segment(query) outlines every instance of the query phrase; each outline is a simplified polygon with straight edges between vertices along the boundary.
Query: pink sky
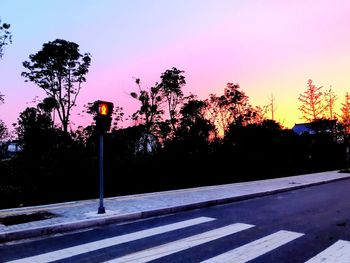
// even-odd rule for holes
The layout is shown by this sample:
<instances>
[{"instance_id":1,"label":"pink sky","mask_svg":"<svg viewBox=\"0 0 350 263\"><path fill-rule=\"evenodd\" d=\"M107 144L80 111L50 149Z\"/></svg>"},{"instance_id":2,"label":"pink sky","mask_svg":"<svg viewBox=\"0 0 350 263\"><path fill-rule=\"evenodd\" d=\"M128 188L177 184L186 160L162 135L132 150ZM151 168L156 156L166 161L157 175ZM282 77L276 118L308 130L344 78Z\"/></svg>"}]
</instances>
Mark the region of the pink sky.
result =
<instances>
[{"instance_id":1,"label":"pink sky","mask_svg":"<svg viewBox=\"0 0 350 263\"><path fill-rule=\"evenodd\" d=\"M12 0L2 0L0 16L3 21L11 24L11 30L13 34L13 44L7 48L3 59L0 63L0 92L5 95L5 104L0 106L0 117L10 126L27 106L35 106L29 103L36 96L44 99L44 92L30 83L25 83L20 74L23 70L22 63L30 55L41 49L43 43L61 38L78 43L82 52L90 52L92 56L92 65L85 84L80 96L73 120L76 125L90 123L90 118L78 116L83 104L99 99L109 100L124 108L126 115L131 115L139 104L127 95L136 88L133 77L140 77L145 86L153 85L164 70L174 67L184 70L187 82L185 93L194 93L204 100L211 93L221 94L227 82L239 83L248 96L253 105L266 105L271 94L275 97L277 106L276 119L289 128L295 123L302 122L300 118L298 97L307 87L307 80L311 78L317 86L323 86L328 89L331 84L339 98L337 102L338 108L343 100L346 91L350 91L349 71L350 67L350 2L338 0L259 1L255 0L240 1L182 0L175 1L151 0L116 1L58 0L49 1L39 0L30 1ZM68 2L71 9L66 9Z\"/></svg>"}]
</instances>

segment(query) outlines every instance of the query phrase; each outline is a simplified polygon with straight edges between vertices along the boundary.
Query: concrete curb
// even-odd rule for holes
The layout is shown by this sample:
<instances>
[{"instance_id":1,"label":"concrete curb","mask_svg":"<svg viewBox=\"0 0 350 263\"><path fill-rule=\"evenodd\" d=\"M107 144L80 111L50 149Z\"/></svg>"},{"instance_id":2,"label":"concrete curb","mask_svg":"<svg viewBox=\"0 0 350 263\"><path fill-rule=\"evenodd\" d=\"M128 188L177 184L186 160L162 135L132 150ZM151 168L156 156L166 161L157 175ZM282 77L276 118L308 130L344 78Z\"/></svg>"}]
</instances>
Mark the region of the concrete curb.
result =
<instances>
[{"instance_id":1,"label":"concrete curb","mask_svg":"<svg viewBox=\"0 0 350 263\"><path fill-rule=\"evenodd\" d=\"M350 176L346 177L312 183L308 183L300 185L295 185L288 187L263 192L244 195L199 202L176 206L145 211L121 215L113 215L100 218L96 218L70 222L68 223L57 224L48 226L34 228L30 228L23 230L12 231L0 233L0 243L41 236L62 233L94 227L102 226L111 224L157 216L169 214L212 206L245 200L265 196L314 186L349 179Z\"/></svg>"},{"instance_id":2,"label":"concrete curb","mask_svg":"<svg viewBox=\"0 0 350 263\"><path fill-rule=\"evenodd\" d=\"M0 243L29 238L60 233L68 232L92 227L101 226L135 219L139 219L142 213L134 213L132 214L120 215L101 218L95 219L89 219L77 221L66 223L52 225L43 227L31 228L23 230L5 232L0 234Z\"/></svg>"}]
</instances>

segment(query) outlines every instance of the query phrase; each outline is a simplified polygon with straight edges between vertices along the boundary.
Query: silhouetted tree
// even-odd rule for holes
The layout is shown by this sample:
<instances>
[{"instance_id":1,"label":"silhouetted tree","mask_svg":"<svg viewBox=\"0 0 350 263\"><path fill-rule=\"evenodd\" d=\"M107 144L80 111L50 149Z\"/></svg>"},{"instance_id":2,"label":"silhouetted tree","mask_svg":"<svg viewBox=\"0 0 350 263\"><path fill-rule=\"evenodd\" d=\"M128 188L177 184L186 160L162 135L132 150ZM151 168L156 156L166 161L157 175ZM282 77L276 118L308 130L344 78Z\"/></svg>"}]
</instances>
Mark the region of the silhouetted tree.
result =
<instances>
[{"instance_id":1,"label":"silhouetted tree","mask_svg":"<svg viewBox=\"0 0 350 263\"><path fill-rule=\"evenodd\" d=\"M26 78L26 81L32 81L45 91L48 96L53 98L58 103L56 109L61 122L63 131L67 134L71 110L74 106L78 95L82 87L82 83L86 81L85 77L88 72L91 60L90 54L86 53L83 55L79 53L79 45L73 42L66 41L66 40L57 39L52 42L45 43L40 51L35 54L29 56L30 60L23 62L23 66L29 71L25 72L22 72L22 76Z\"/></svg>"},{"instance_id":2,"label":"silhouetted tree","mask_svg":"<svg viewBox=\"0 0 350 263\"><path fill-rule=\"evenodd\" d=\"M113 149L113 154L117 156L118 159L124 160L123 163L133 162L135 158L139 152L144 153L143 149L144 150L140 144L140 140L144 132L144 128L141 124L136 126L133 126L122 129L112 130L111 135L111 142L110 149ZM141 159L146 158L148 156L141 155Z\"/></svg>"},{"instance_id":3,"label":"silhouetted tree","mask_svg":"<svg viewBox=\"0 0 350 263\"><path fill-rule=\"evenodd\" d=\"M174 67L172 69L168 70L161 74L161 81L159 85L159 89L167 104L170 118L170 123L173 131L176 135L177 128L176 130L177 114L178 114L177 109L179 105L180 105L182 101L183 95L182 87L186 84L185 77L181 74L185 72L178 69Z\"/></svg>"},{"instance_id":4,"label":"silhouetted tree","mask_svg":"<svg viewBox=\"0 0 350 263\"><path fill-rule=\"evenodd\" d=\"M54 109L58 107L57 101L52 97L46 97L48 98L44 98L44 100L38 104L38 108L42 110L45 113L49 115L51 114Z\"/></svg>"},{"instance_id":5,"label":"silhouetted tree","mask_svg":"<svg viewBox=\"0 0 350 263\"><path fill-rule=\"evenodd\" d=\"M24 191L28 194L27 199L30 199L30 196L35 195L39 187L42 191L44 188L40 186L44 184L44 180L50 180L49 177L45 178L44 174L52 174L56 167L51 167L50 163L57 163L57 158L53 158L52 155L53 150L57 148L62 141L58 137L56 130L52 129L50 116L40 111L40 109L32 107L27 107L24 111L20 113L15 129L17 134L18 140L23 150L15 161L19 171L17 172L21 179L21 184L26 190Z\"/></svg>"},{"instance_id":6,"label":"silhouetted tree","mask_svg":"<svg viewBox=\"0 0 350 263\"><path fill-rule=\"evenodd\" d=\"M350 96L348 92L347 91L345 95L344 102L340 104L342 105L341 110L341 114L340 116L342 125L343 125L345 133L344 137L345 151L345 167L347 171L350 171L350 135L349 137L350 131Z\"/></svg>"},{"instance_id":7,"label":"silhouetted tree","mask_svg":"<svg viewBox=\"0 0 350 263\"><path fill-rule=\"evenodd\" d=\"M238 84L228 83L224 91L224 95L219 98L219 106L221 111L225 112L225 116L227 121L225 129L226 131L229 126L235 125L239 126L248 124L252 117L254 113L253 107L249 104L249 98L244 92L240 90L240 86Z\"/></svg>"},{"instance_id":8,"label":"silhouetted tree","mask_svg":"<svg viewBox=\"0 0 350 263\"><path fill-rule=\"evenodd\" d=\"M261 126L272 132L278 132L282 131L283 128L282 125L274 120L272 120L266 119L261 122Z\"/></svg>"},{"instance_id":9,"label":"silhouetted tree","mask_svg":"<svg viewBox=\"0 0 350 263\"><path fill-rule=\"evenodd\" d=\"M254 109L250 104L248 96L241 90L239 84L228 83L224 90L224 94L218 97L214 94L210 94L210 98L206 100L207 105L207 110L206 115L209 121L214 124L217 128L217 134L224 135L228 130L230 126L235 125L246 125L252 122L260 122L258 121L264 117L260 114L259 108Z\"/></svg>"},{"instance_id":10,"label":"silhouetted tree","mask_svg":"<svg viewBox=\"0 0 350 263\"><path fill-rule=\"evenodd\" d=\"M232 125L242 125L246 123L251 117L250 113L251 107L249 103L249 99L244 92L240 90L240 85L232 83L228 83L224 91L224 95L220 97L220 106L227 107L229 124Z\"/></svg>"},{"instance_id":11,"label":"silhouetted tree","mask_svg":"<svg viewBox=\"0 0 350 263\"><path fill-rule=\"evenodd\" d=\"M41 203L63 201L68 199L85 198L88 191L95 193L90 189L94 189L94 173L96 166L96 160L92 157L91 151L87 151L84 142L79 140L78 132L69 134L52 126L52 122L50 114L41 107L43 102L40 102L37 107L30 107L21 112L15 127L19 141L23 147L23 151L14 158L15 175L18 176L20 185L23 190L24 200L22 202L28 203L39 202ZM84 181L84 187L81 187L81 181Z\"/></svg>"},{"instance_id":12,"label":"silhouetted tree","mask_svg":"<svg viewBox=\"0 0 350 263\"><path fill-rule=\"evenodd\" d=\"M8 135L8 130L5 124L1 119L0 122L0 142L4 140Z\"/></svg>"},{"instance_id":13,"label":"silhouetted tree","mask_svg":"<svg viewBox=\"0 0 350 263\"><path fill-rule=\"evenodd\" d=\"M54 115L54 111L58 106L58 104L55 98L51 97L47 97L41 102L36 106L45 114L50 118L51 122L51 125L53 128L54 124L54 120L55 122Z\"/></svg>"},{"instance_id":14,"label":"silhouetted tree","mask_svg":"<svg viewBox=\"0 0 350 263\"><path fill-rule=\"evenodd\" d=\"M250 123L246 125L231 125L225 135L224 142L225 150L223 157L233 165L238 172L237 174L242 173L254 178L254 172L263 171L268 171L269 176L273 176L273 174L279 171L282 158L281 157L281 126L273 120L265 120L261 123Z\"/></svg>"},{"instance_id":15,"label":"silhouetted tree","mask_svg":"<svg viewBox=\"0 0 350 263\"><path fill-rule=\"evenodd\" d=\"M124 116L123 107L117 106L115 106L113 112L112 116L113 116L112 130L117 130L121 128L120 125L120 123L122 123L124 119Z\"/></svg>"},{"instance_id":16,"label":"silhouetted tree","mask_svg":"<svg viewBox=\"0 0 350 263\"><path fill-rule=\"evenodd\" d=\"M85 127L81 126L78 126L76 130L72 132L71 133L72 138L79 144L84 147L88 147L88 145L92 136L93 130L94 130L92 125L89 125Z\"/></svg>"},{"instance_id":17,"label":"silhouetted tree","mask_svg":"<svg viewBox=\"0 0 350 263\"><path fill-rule=\"evenodd\" d=\"M180 122L179 133L182 138L187 139L194 141L195 140L200 140L207 143L209 138L210 133L214 132L215 127L210 121L206 119L205 115L207 106L206 101L197 100L194 96L190 96L189 100L183 105L180 111L181 117Z\"/></svg>"},{"instance_id":18,"label":"silhouetted tree","mask_svg":"<svg viewBox=\"0 0 350 263\"><path fill-rule=\"evenodd\" d=\"M218 138L219 135L223 135L224 130L227 125L227 121L225 111L220 108L219 103L219 97L218 97L214 94L210 94L208 99L205 100L206 104L207 104L206 111L206 117L209 121L209 122L213 124L217 127L216 128L214 132L214 138Z\"/></svg>"},{"instance_id":19,"label":"silhouetted tree","mask_svg":"<svg viewBox=\"0 0 350 263\"><path fill-rule=\"evenodd\" d=\"M320 118L322 119L317 119L314 121L310 123L310 127L317 133L315 134L327 134L332 136L335 135L337 126L337 121L324 118Z\"/></svg>"},{"instance_id":20,"label":"silhouetted tree","mask_svg":"<svg viewBox=\"0 0 350 263\"><path fill-rule=\"evenodd\" d=\"M275 118L276 106L275 99L272 93L271 96L269 98L269 105L268 103L267 108L266 110L270 111L271 115L271 120L273 120L274 122Z\"/></svg>"},{"instance_id":21,"label":"silhouetted tree","mask_svg":"<svg viewBox=\"0 0 350 263\"><path fill-rule=\"evenodd\" d=\"M266 114L267 108L266 106L260 107L262 106L255 106L250 109L251 111L251 120L248 122L251 123L260 124L266 120L265 116Z\"/></svg>"},{"instance_id":22,"label":"silhouetted tree","mask_svg":"<svg viewBox=\"0 0 350 263\"><path fill-rule=\"evenodd\" d=\"M2 125L0 125L0 134L3 133L4 135L5 129L7 132L7 130L6 126L2 120L0 120L0 121ZM4 103L4 94L3 96L0 92L0 105ZM0 140L2 137L3 136L0 136Z\"/></svg>"},{"instance_id":23,"label":"silhouetted tree","mask_svg":"<svg viewBox=\"0 0 350 263\"><path fill-rule=\"evenodd\" d=\"M34 150L36 144L39 149L40 139L43 135L42 131L46 131L51 129L51 120L50 116L41 113L39 109L32 107L27 107L24 111L20 113L16 127L16 130L18 138L25 148L30 144ZM36 140L32 140L35 136Z\"/></svg>"},{"instance_id":24,"label":"silhouetted tree","mask_svg":"<svg viewBox=\"0 0 350 263\"><path fill-rule=\"evenodd\" d=\"M342 105L341 109L341 113L340 118L341 118L341 122L343 125L347 134L349 134L350 132L350 96L348 92L346 92L344 102L340 104Z\"/></svg>"},{"instance_id":25,"label":"silhouetted tree","mask_svg":"<svg viewBox=\"0 0 350 263\"><path fill-rule=\"evenodd\" d=\"M144 128L143 139L143 145L144 153L147 153L148 146L150 137L158 138L159 130L158 123L162 120L163 110L161 109L162 97L158 83L154 84L156 85L147 90L141 88L140 79L137 78L135 81L140 91L136 92L131 92L131 97L138 100L140 103L140 109L133 113L132 118L133 120L140 121Z\"/></svg>"},{"instance_id":26,"label":"silhouetted tree","mask_svg":"<svg viewBox=\"0 0 350 263\"><path fill-rule=\"evenodd\" d=\"M162 120L162 114L165 113L161 109L161 105L162 99L158 83L156 83L154 87L152 87L148 90L142 89L140 83L140 79L136 79L136 84L138 85L139 91L130 93L131 97L140 101L141 105L140 104L140 109L133 113L132 118L136 120L141 120L141 123L144 123L147 128L147 132L150 132L152 130L152 126L157 122Z\"/></svg>"},{"instance_id":27,"label":"silhouetted tree","mask_svg":"<svg viewBox=\"0 0 350 263\"><path fill-rule=\"evenodd\" d=\"M323 103L323 94L321 91L322 87L316 87L313 83L311 79L309 79L308 82L308 87L306 91L302 94L300 94L298 99L302 104L299 108L302 114L302 118L306 120L307 122L311 122L316 120L322 118L325 107Z\"/></svg>"},{"instance_id":28,"label":"silhouetted tree","mask_svg":"<svg viewBox=\"0 0 350 263\"><path fill-rule=\"evenodd\" d=\"M171 136L172 130L171 125L169 120L164 120L166 121L161 121L157 123L158 131L159 129L158 135L158 139L162 144L167 141L171 140Z\"/></svg>"},{"instance_id":29,"label":"silhouetted tree","mask_svg":"<svg viewBox=\"0 0 350 263\"><path fill-rule=\"evenodd\" d=\"M4 52L4 50L5 46L12 43L12 35L9 30L10 26L10 24L4 23L1 22L1 17L0 19L0 59L2 59ZM4 95L0 93L0 104L4 103Z\"/></svg>"},{"instance_id":30,"label":"silhouetted tree","mask_svg":"<svg viewBox=\"0 0 350 263\"><path fill-rule=\"evenodd\" d=\"M12 35L9 30L10 28L10 24L4 23L3 24L0 17L0 59L3 57L4 51L5 46L12 43Z\"/></svg>"},{"instance_id":31,"label":"silhouetted tree","mask_svg":"<svg viewBox=\"0 0 350 263\"><path fill-rule=\"evenodd\" d=\"M328 112L328 119L332 120L336 119L336 115L334 111L335 105L335 103L337 99L337 97L335 93L332 89L332 87L331 87L324 93L325 105L325 110L329 111Z\"/></svg>"}]
</instances>

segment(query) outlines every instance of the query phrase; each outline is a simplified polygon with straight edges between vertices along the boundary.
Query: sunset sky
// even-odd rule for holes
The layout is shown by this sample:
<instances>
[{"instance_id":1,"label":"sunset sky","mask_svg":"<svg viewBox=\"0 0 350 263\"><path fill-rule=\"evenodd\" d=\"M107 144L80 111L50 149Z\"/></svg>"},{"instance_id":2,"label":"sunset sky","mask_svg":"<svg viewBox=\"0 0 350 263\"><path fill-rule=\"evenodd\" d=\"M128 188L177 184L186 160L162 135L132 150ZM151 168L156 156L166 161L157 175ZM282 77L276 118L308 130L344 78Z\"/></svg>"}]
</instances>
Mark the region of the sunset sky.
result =
<instances>
[{"instance_id":1,"label":"sunset sky","mask_svg":"<svg viewBox=\"0 0 350 263\"><path fill-rule=\"evenodd\" d=\"M81 53L90 52L92 56L92 64L85 84L77 101L78 105L72 116L75 125L87 125L91 120L88 116L80 116L83 104L100 99L112 101L116 105L123 107L126 115L131 115L139 104L128 95L137 88L134 82L135 77L141 78L144 87L149 87L158 81L162 72L173 67L184 70L187 83L184 89L185 94L194 93L201 99L206 99L210 93L221 95L227 82L239 83L242 89L249 97L252 105L268 105L271 94L276 98L276 119L285 126L290 127L303 121L300 117L298 97L307 87L307 79L312 79L315 85L327 88L331 86L338 96L337 108L344 99L345 92L350 90L350 0L246 0L242 1L234 0L79 0L0 0L0 16L3 22L10 23L13 37L13 44L8 46L0 63L0 92L5 95L5 104L0 106L0 117L10 128L12 123L16 122L19 113L29 106L35 106L31 102L36 95L41 99L45 97L44 91L32 84L24 81L20 74L24 69L21 63L42 48L43 43L59 38L79 43Z\"/></svg>"}]
</instances>

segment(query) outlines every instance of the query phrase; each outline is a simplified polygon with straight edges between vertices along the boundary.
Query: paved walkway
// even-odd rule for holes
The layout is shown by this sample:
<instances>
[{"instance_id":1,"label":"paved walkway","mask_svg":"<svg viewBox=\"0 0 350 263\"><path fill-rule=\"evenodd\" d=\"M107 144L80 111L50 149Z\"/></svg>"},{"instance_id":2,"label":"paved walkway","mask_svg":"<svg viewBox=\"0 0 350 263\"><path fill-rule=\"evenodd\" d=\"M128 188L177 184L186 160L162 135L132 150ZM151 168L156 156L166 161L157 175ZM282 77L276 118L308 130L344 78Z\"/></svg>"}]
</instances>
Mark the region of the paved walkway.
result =
<instances>
[{"instance_id":1,"label":"paved walkway","mask_svg":"<svg viewBox=\"0 0 350 263\"><path fill-rule=\"evenodd\" d=\"M97 214L98 200L87 200L31 207L8 209L0 210L0 217L10 216L24 214L29 214L46 211L58 216L50 219L49 219L7 226L0 224L0 242L4 242L19 239L74 230L129 220L187 210L211 205L231 202L304 187L350 178L350 174L344 173L338 173L338 171L325 172L274 179L204 187L135 195L107 198L105 200L106 214L101 215Z\"/></svg>"}]
</instances>

